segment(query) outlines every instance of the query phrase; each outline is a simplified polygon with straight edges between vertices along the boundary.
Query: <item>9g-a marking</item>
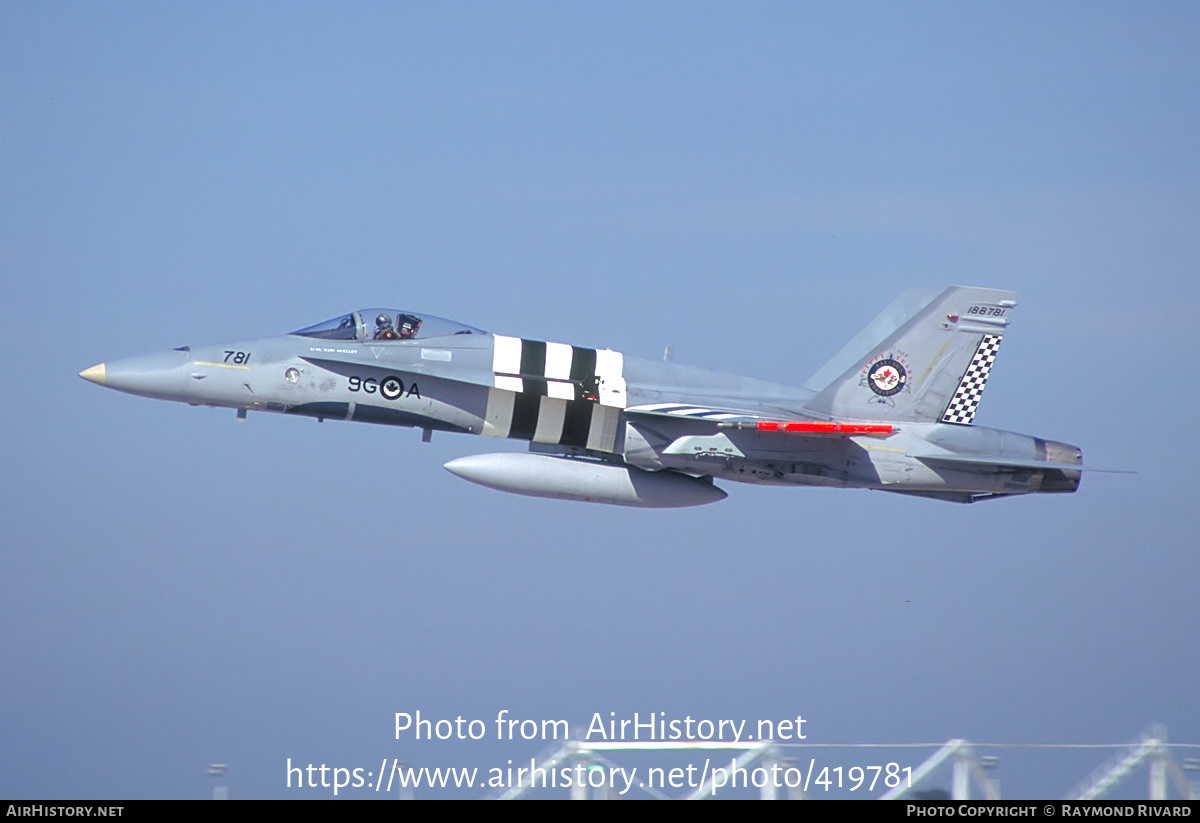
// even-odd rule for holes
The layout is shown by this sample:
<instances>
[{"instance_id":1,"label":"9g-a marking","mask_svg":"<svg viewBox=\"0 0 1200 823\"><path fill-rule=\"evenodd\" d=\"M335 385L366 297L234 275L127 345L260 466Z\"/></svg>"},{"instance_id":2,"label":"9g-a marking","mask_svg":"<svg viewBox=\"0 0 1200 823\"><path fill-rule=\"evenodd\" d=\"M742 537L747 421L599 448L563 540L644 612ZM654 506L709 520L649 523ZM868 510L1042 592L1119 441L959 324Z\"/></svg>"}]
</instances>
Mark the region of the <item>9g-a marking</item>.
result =
<instances>
[{"instance_id":1,"label":"9g-a marking","mask_svg":"<svg viewBox=\"0 0 1200 823\"><path fill-rule=\"evenodd\" d=\"M404 382L398 376L390 375L378 380L372 377L364 378L356 376L349 376L349 391L354 392L362 391L369 394L374 394L377 390L383 398L390 401L399 399L401 396L421 398L416 382L410 384L406 391Z\"/></svg>"}]
</instances>

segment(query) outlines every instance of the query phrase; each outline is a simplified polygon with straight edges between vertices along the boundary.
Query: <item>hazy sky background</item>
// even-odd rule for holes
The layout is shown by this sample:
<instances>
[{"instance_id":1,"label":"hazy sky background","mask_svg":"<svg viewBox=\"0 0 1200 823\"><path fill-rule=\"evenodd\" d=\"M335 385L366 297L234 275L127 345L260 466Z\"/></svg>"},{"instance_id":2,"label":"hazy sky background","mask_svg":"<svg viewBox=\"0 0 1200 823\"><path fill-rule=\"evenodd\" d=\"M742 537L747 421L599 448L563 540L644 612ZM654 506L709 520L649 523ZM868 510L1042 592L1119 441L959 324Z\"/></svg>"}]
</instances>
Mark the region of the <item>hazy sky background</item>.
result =
<instances>
[{"instance_id":1,"label":"hazy sky background","mask_svg":"<svg viewBox=\"0 0 1200 823\"><path fill-rule=\"evenodd\" d=\"M585 725L594 712L749 720L805 716L809 742L1120 743L1160 720L1175 741L1200 743L1196 373L1200 195L1200 8L1193 3L507 4L0 3L0 261L8 319L0 572L1 797L205 797L207 763L227 762L233 797L329 796L286 789L285 761L375 769L385 756L428 767L526 763L544 743L395 741L392 716L561 719ZM1138 475L1087 474L1078 492L960 506L866 491L783 489L725 484L729 500L686 511L637 510L516 497L461 482L440 468L450 458L520 444L362 425L194 408L102 391L75 376L90 364L172 347L284 333L363 306L395 304L499 332L655 356L671 345L678 361L800 384L902 289L953 284L1015 289L1022 298L975 422L1080 445L1092 466L1137 469ZM1007 796L1059 797L1108 754L1001 749L997 775ZM929 753L793 752L842 767ZM1145 797L1145 769L1121 790Z\"/></svg>"}]
</instances>

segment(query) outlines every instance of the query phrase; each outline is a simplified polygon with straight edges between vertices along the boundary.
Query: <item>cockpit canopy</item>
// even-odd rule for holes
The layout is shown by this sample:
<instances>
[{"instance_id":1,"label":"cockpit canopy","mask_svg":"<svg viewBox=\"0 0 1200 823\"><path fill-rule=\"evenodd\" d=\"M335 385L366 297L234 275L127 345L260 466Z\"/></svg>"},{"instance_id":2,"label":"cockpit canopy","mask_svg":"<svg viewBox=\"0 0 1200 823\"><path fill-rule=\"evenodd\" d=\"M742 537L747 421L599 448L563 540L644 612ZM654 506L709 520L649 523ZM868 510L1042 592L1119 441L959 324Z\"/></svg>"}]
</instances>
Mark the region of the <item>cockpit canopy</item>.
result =
<instances>
[{"instance_id":1,"label":"cockpit canopy","mask_svg":"<svg viewBox=\"0 0 1200 823\"><path fill-rule=\"evenodd\" d=\"M374 308L361 310L292 332L296 335L319 339L368 341L405 340L421 339L468 334L485 334L482 330L432 315L418 314L403 310L383 308Z\"/></svg>"}]
</instances>

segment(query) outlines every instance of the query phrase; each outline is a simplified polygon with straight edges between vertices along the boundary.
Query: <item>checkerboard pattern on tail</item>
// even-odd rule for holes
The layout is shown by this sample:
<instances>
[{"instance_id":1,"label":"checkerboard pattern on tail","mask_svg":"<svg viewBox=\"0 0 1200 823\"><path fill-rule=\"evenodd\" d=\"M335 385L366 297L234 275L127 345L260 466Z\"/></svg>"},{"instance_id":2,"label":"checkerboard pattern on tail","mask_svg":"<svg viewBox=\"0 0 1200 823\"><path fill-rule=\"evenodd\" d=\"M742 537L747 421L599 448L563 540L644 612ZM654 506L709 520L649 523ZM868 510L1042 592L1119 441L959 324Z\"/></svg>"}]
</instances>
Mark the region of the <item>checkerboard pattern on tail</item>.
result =
<instances>
[{"instance_id":1,"label":"checkerboard pattern on tail","mask_svg":"<svg viewBox=\"0 0 1200 823\"><path fill-rule=\"evenodd\" d=\"M1001 339L1001 335L984 335L954 394L948 404L940 422L968 425L972 422L986 383L990 369L996 357Z\"/></svg>"}]
</instances>

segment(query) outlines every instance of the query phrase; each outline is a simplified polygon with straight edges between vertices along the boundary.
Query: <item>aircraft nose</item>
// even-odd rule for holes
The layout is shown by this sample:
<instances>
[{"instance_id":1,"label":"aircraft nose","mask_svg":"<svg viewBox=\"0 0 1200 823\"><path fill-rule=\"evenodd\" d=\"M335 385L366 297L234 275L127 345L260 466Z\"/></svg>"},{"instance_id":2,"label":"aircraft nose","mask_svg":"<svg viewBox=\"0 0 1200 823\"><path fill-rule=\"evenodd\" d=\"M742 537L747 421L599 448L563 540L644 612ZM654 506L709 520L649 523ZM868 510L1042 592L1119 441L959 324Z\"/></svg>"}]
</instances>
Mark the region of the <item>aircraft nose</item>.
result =
<instances>
[{"instance_id":1,"label":"aircraft nose","mask_svg":"<svg viewBox=\"0 0 1200 823\"><path fill-rule=\"evenodd\" d=\"M84 370L79 373L79 377L99 385L105 385L106 379L106 364L100 363Z\"/></svg>"},{"instance_id":2,"label":"aircraft nose","mask_svg":"<svg viewBox=\"0 0 1200 823\"><path fill-rule=\"evenodd\" d=\"M82 378L99 385L138 395L167 399L181 399L185 392L185 385L182 367L188 360L188 353L179 351L170 351L121 359L110 363L100 363L79 373Z\"/></svg>"}]
</instances>

